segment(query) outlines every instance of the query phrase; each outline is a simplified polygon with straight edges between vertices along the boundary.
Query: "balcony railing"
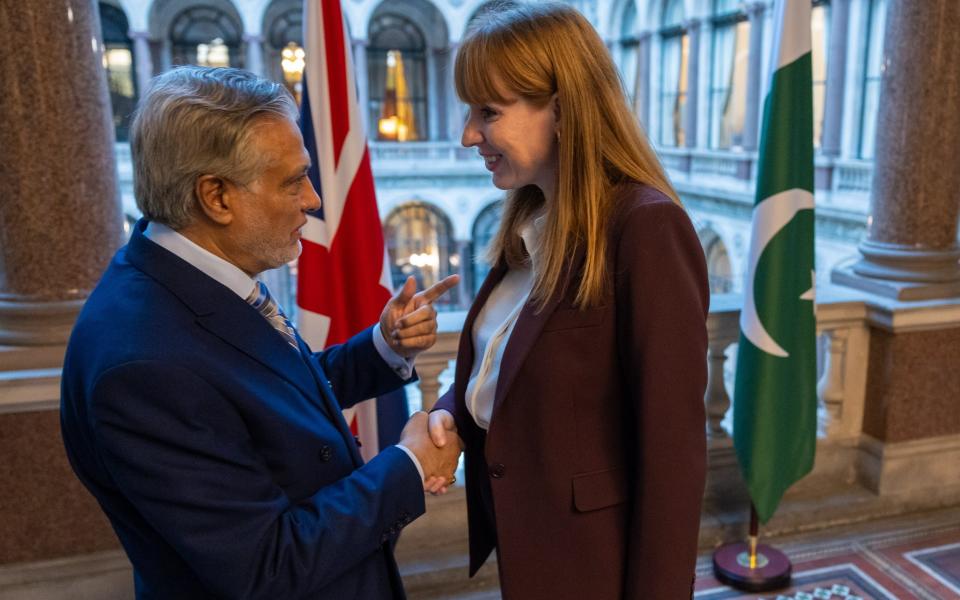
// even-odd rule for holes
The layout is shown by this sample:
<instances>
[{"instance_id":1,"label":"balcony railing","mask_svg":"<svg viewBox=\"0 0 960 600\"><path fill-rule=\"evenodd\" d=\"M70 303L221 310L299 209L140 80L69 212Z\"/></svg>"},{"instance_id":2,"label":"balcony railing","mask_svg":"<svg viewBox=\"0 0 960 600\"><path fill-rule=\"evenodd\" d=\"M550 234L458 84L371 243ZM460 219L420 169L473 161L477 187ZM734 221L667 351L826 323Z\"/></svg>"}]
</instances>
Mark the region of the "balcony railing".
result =
<instances>
[{"instance_id":1,"label":"balcony railing","mask_svg":"<svg viewBox=\"0 0 960 600\"><path fill-rule=\"evenodd\" d=\"M822 442L845 440L860 435L866 384L866 362L869 340L866 303L862 301L827 297L817 304L817 328L820 356L818 373L819 429L818 436ZM712 449L729 448L731 444L729 428L736 344L739 339L739 319L742 300L739 295L719 294L711 297L711 308L707 324L709 338L708 353L708 383L704 400L707 417L707 433ZM460 332L465 316L464 312L441 314L439 340L433 348L418 357L417 368L420 378L421 405L424 410L431 410L441 390L441 375L455 360ZM448 372L442 379L451 381Z\"/></svg>"},{"instance_id":2,"label":"balcony railing","mask_svg":"<svg viewBox=\"0 0 960 600\"><path fill-rule=\"evenodd\" d=\"M369 146L372 161L424 161L454 163L470 162L480 164L476 149L463 147L458 141L425 141L421 142L370 142Z\"/></svg>"}]
</instances>

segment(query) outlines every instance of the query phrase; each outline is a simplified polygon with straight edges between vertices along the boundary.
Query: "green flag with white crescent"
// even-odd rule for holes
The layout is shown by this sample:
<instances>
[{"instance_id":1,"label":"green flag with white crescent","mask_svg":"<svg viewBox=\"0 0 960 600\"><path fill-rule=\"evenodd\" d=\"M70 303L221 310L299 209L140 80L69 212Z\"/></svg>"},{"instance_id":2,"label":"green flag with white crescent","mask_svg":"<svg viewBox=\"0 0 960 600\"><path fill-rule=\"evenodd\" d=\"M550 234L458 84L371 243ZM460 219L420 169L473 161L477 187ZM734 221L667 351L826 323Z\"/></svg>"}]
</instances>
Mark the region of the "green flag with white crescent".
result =
<instances>
[{"instance_id":1,"label":"green flag with white crescent","mask_svg":"<svg viewBox=\"0 0 960 600\"><path fill-rule=\"evenodd\" d=\"M746 272L734 395L734 443L738 459L760 521L765 522L773 515L786 489L812 469L816 442L816 372L814 298L814 181L811 37L811 0L777 0L772 64L773 72L765 101L759 150L756 193L752 221L752 234Z\"/></svg>"}]
</instances>

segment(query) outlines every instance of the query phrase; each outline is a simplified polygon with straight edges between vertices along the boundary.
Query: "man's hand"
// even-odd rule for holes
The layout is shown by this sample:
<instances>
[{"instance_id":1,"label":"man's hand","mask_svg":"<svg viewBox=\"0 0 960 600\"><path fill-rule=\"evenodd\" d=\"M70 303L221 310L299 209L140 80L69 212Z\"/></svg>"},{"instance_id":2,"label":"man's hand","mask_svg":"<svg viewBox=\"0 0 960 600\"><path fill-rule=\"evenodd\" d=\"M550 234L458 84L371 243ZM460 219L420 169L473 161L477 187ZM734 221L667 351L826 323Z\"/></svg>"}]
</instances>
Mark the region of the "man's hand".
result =
<instances>
[{"instance_id":1,"label":"man's hand","mask_svg":"<svg viewBox=\"0 0 960 600\"><path fill-rule=\"evenodd\" d=\"M437 311L431 304L459 282L459 275L451 275L424 291L416 293L416 283L413 277L409 277L402 288L385 306L380 319L381 332L386 342L396 353L404 358L409 359L432 346L436 342L437 320Z\"/></svg>"},{"instance_id":2,"label":"man's hand","mask_svg":"<svg viewBox=\"0 0 960 600\"><path fill-rule=\"evenodd\" d=\"M459 462L460 449L458 444L448 444L442 448L437 447L431 439L427 429L427 414L421 411L414 414L405 426L401 433L400 443L412 452L417 457L424 472L424 489L434 494L445 492L448 486L452 484L455 471Z\"/></svg>"}]
</instances>

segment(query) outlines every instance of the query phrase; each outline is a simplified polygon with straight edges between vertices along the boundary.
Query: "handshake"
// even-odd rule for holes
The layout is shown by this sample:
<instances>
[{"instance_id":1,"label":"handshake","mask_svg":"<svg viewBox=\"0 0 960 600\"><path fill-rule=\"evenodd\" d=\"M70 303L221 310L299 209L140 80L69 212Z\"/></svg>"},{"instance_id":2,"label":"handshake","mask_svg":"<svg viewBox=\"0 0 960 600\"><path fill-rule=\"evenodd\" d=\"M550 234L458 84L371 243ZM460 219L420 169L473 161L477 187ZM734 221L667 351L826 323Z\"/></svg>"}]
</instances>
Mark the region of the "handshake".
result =
<instances>
[{"instance_id":1,"label":"handshake","mask_svg":"<svg viewBox=\"0 0 960 600\"><path fill-rule=\"evenodd\" d=\"M399 443L411 451L419 461L424 473L424 490L436 495L446 493L448 487L456 481L454 475L463 446L452 415L447 410L438 410L430 414L420 411L412 416L402 430Z\"/></svg>"}]
</instances>

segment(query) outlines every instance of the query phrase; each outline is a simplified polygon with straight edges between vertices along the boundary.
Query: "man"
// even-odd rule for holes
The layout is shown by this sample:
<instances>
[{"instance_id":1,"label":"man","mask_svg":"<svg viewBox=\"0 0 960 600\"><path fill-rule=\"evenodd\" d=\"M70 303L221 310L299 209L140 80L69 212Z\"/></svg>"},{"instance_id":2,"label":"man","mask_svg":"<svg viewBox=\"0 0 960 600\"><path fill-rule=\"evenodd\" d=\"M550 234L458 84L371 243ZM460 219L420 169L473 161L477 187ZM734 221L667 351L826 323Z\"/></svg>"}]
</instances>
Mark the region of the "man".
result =
<instances>
[{"instance_id":1,"label":"man","mask_svg":"<svg viewBox=\"0 0 960 600\"><path fill-rule=\"evenodd\" d=\"M403 430L400 445L388 448L364 466L340 409L411 382L413 357L435 342L436 312L430 303L457 282L452 277L417 295L411 279L385 308L380 323L338 346L313 354L254 275L297 258L306 213L321 204L306 174L310 163L296 124L297 107L284 87L239 70L180 67L158 77L143 98L130 132L137 200L145 217L114 259L77 320L64 362L61 416L64 441L74 469L107 514L133 564L138 599L375 599L404 597L392 550L400 529L424 512L423 490L438 491L451 481L458 451L435 449L427 434L425 414L415 415Z\"/></svg>"}]
</instances>

